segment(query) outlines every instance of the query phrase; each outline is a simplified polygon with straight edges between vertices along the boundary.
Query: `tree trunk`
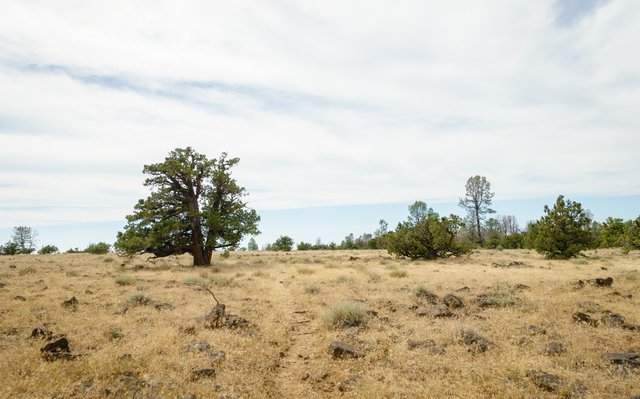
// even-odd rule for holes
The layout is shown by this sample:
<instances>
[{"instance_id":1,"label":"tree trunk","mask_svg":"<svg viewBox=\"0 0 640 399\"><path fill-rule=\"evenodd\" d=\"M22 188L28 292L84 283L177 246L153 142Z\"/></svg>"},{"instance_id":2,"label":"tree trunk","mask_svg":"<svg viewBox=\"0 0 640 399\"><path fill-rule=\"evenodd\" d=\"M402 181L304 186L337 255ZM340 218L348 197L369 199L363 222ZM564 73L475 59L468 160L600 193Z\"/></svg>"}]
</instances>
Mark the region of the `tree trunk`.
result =
<instances>
[{"instance_id":1,"label":"tree trunk","mask_svg":"<svg viewBox=\"0 0 640 399\"><path fill-rule=\"evenodd\" d=\"M476 207L475 211L476 215L476 224L478 237L478 241L481 247L483 246L483 242L481 230L480 220L479 211L479 207Z\"/></svg>"}]
</instances>

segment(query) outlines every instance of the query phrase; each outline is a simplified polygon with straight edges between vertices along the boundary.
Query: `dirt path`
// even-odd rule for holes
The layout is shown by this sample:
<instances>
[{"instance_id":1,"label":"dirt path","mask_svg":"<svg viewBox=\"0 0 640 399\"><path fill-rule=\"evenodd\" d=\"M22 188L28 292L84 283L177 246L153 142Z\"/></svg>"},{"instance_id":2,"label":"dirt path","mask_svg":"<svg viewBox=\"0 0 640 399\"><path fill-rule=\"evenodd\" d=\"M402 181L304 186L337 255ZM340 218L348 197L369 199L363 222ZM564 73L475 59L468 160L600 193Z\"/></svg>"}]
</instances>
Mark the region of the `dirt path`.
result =
<instances>
[{"instance_id":1,"label":"dirt path","mask_svg":"<svg viewBox=\"0 0 640 399\"><path fill-rule=\"evenodd\" d=\"M286 271L274 282L273 301L279 306L282 316L281 323L285 324L286 335L284 339L285 343L281 350L281 359L278 373L274 376L275 382L275 391L272 396L276 397L301 398L312 398L321 396L317 386L313 386L314 378L312 366L313 361L311 353L314 349L314 334L318 328L318 320L304 305L302 298L296 298L294 292L290 287L295 275L293 271Z\"/></svg>"}]
</instances>

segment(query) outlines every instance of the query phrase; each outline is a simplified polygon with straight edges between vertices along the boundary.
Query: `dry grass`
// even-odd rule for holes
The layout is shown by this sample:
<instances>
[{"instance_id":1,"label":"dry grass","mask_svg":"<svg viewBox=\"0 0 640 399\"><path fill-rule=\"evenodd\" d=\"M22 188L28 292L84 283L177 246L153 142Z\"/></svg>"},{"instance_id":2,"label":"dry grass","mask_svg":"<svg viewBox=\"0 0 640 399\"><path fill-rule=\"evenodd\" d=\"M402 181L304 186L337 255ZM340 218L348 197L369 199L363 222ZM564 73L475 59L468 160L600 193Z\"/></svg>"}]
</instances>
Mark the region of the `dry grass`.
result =
<instances>
[{"instance_id":1,"label":"dry grass","mask_svg":"<svg viewBox=\"0 0 640 399\"><path fill-rule=\"evenodd\" d=\"M228 259L216 258L212 268L191 268L189 256L159 260L153 265L141 256L119 269L120 260L84 254L0 256L0 398L181 398L185 397L276 398L555 398L568 396L572 383L583 384L591 398L626 398L640 394L640 370L623 370L611 365L602 357L602 352L640 351L640 332L601 323L598 327L573 322L571 314L586 309L598 320L608 311L624 315L629 323L640 324L638 271L640 264L639 252L602 251L583 261L548 261L530 251L478 251L466 258L431 261L398 260L381 251L292 252L288 253L231 253ZM251 325L244 329L207 329L198 320L214 306L210 294L192 285L204 281L231 313L247 319ZM81 355L73 360L43 361L40 352L46 340L28 338L35 327L45 327L55 334L65 334L74 354ZM464 307L453 309L453 317L417 316L416 307L438 308L433 302L452 292L464 301ZM540 370L560 377L569 384L552 393L538 388L527 376L529 370ZM470 351L460 337L462 331L473 330L493 343L486 352ZM355 347L364 357L334 360L328 352L329 343L335 340ZM615 279L612 288L576 287L575 281L611 276ZM353 306L363 322L335 322ZM544 350L551 341L560 342L567 352L552 355ZM211 344L208 350L184 349L199 341ZM72 309L61 304L74 295L79 303ZM121 284L117 281L130 275L134 284ZM215 376L193 371L215 368ZM405 278L390 278L397 271L406 272Z\"/></svg>"}]
</instances>

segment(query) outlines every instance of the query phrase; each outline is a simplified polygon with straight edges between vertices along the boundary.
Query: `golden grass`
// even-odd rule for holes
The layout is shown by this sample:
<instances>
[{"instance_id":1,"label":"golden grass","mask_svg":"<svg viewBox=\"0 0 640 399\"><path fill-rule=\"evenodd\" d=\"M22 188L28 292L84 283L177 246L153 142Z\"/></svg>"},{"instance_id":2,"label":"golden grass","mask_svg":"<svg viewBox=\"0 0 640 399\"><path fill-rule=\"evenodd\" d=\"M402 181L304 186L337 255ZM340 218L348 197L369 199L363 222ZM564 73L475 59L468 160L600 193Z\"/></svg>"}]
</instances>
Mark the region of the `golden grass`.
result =
<instances>
[{"instance_id":1,"label":"golden grass","mask_svg":"<svg viewBox=\"0 0 640 399\"><path fill-rule=\"evenodd\" d=\"M121 267L122 259L83 254L0 256L0 398L141 398L226 397L241 398L555 398L568 394L569 387L551 393L538 388L527 376L528 370L541 370L586 387L592 398L625 398L640 394L640 370L623 371L602 358L602 352L640 351L640 332L602 324L598 328L572 321L572 314L587 308L598 320L606 310L624 315L629 323L640 324L638 275L640 252L623 255L619 250L599 251L596 257L573 261L550 261L526 250L477 251L468 257L433 261L398 260L381 251L358 251L267 253L263 252L231 253L228 259L216 257L211 268L192 268L189 256L161 259L152 264L142 256ZM251 323L246 329L207 329L198 320L215 305L210 295L196 285L204 280L229 313L241 316ZM73 360L43 361L39 351L47 341L28 337L36 326L67 336L73 353L81 355ZM328 328L324 316L344 302L361 306L357 314L366 313L366 322L353 327ZM451 293L463 299L465 307L453 309L454 317L417 316L416 307L440 307L426 299ZM485 353L470 351L461 340L461 330L473 330L494 343ZM333 359L327 349L333 340L351 345L365 356L359 358ZM575 287L575 281L611 276L615 279L612 288ZM567 351L553 356L544 351L551 341L560 342ZM62 302L74 296L79 300L76 309L62 306ZM192 350L189 345L200 342L211 344L209 350ZM133 284L119 285L117 276L131 277ZM215 376L193 371L215 368ZM397 271L407 273L402 279L389 276ZM492 306L481 306L480 298L488 298Z\"/></svg>"}]
</instances>

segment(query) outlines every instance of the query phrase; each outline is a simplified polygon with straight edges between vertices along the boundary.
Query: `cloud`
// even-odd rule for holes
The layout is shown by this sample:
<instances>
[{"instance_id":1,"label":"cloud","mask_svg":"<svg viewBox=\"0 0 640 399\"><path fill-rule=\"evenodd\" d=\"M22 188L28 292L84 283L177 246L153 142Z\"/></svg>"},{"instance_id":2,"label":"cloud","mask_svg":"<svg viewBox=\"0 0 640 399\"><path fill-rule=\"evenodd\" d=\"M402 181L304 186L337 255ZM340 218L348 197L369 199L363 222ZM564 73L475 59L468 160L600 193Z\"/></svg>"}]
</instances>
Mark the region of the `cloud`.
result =
<instances>
[{"instance_id":1,"label":"cloud","mask_svg":"<svg viewBox=\"0 0 640 399\"><path fill-rule=\"evenodd\" d=\"M527 198L560 194L631 195L640 194L637 106L640 102L640 61L631 56L640 30L640 4L631 1L585 2L579 9L564 1L519 2L496 0L489 3L469 1L452 5L445 2L326 2L301 5L294 2L188 2L177 4L142 1L116 4L74 1L64 3L6 1L0 19L0 184L3 190L0 208L25 206L24 213L6 211L0 219L9 225L28 220L68 219L94 221L122 219L138 198L144 196L142 165L161 161L172 148L189 145L213 157L224 151L242 159L234 174L250 193L250 205L263 210L346 204L408 202L418 198L435 201L456 201L469 175L487 175L500 199ZM27 206L50 207L39 213Z\"/></svg>"}]
</instances>

